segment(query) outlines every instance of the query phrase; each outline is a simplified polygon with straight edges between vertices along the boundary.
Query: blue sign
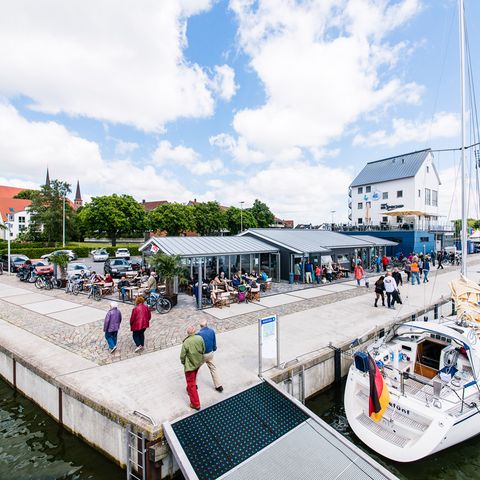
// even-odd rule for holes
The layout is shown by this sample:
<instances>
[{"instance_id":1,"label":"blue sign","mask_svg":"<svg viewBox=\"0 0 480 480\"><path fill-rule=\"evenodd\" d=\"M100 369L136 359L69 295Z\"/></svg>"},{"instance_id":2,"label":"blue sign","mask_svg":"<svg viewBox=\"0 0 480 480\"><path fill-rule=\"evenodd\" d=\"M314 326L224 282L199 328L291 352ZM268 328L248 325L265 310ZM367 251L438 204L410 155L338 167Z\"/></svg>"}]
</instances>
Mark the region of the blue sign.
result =
<instances>
[{"instance_id":1,"label":"blue sign","mask_svg":"<svg viewBox=\"0 0 480 480\"><path fill-rule=\"evenodd\" d=\"M374 192L373 192L372 196L372 200L375 201L379 200L380 198L380 192L376 191Z\"/></svg>"},{"instance_id":2,"label":"blue sign","mask_svg":"<svg viewBox=\"0 0 480 480\"><path fill-rule=\"evenodd\" d=\"M274 316L270 317L264 318L260 320L262 325L264 325L271 322L275 322L276 320L276 316Z\"/></svg>"}]
</instances>

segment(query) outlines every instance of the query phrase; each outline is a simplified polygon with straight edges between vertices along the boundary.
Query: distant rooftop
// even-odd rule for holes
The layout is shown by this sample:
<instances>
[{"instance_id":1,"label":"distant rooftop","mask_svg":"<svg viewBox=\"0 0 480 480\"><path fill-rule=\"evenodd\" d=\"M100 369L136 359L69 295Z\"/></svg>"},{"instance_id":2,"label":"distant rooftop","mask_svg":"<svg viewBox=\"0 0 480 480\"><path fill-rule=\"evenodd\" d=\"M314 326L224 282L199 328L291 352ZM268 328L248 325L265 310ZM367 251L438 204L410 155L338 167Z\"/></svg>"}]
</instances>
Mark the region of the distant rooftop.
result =
<instances>
[{"instance_id":1,"label":"distant rooftop","mask_svg":"<svg viewBox=\"0 0 480 480\"><path fill-rule=\"evenodd\" d=\"M427 157L431 153L431 149L426 149L379 160L367 163L354 180L350 186L354 187L372 184L406 178L414 177ZM438 174L434 165L434 170L438 177Z\"/></svg>"}]
</instances>

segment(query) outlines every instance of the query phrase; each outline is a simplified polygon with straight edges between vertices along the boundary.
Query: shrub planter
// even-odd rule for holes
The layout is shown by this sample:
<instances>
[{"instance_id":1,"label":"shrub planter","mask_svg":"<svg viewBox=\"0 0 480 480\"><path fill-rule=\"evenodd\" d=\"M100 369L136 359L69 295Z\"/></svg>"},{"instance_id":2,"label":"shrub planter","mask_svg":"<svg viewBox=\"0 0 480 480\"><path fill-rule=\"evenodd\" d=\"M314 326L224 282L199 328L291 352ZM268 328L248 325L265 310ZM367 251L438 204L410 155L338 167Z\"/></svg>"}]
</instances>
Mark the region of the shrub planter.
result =
<instances>
[{"instance_id":1,"label":"shrub planter","mask_svg":"<svg viewBox=\"0 0 480 480\"><path fill-rule=\"evenodd\" d=\"M172 294L168 295L166 294L163 296L171 301L172 307L176 306L178 302L178 294Z\"/></svg>"},{"instance_id":2,"label":"shrub planter","mask_svg":"<svg viewBox=\"0 0 480 480\"><path fill-rule=\"evenodd\" d=\"M67 279L62 279L58 280L60 281L60 288L65 288L67 285Z\"/></svg>"}]
</instances>

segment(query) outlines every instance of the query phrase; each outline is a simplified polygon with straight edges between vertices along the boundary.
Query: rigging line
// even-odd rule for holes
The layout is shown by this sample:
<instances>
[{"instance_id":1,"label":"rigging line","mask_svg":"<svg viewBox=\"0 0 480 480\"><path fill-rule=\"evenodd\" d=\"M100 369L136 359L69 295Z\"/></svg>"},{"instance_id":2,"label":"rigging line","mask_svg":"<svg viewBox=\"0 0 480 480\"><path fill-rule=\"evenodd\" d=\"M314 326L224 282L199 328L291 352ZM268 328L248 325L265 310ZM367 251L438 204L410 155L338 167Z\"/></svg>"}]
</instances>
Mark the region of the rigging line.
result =
<instances>
[{"instance_id":1,"label":"rigging line","mask_svg":"<svg viewBox=\"0 0 480 480\"><path fill-rule=\"evenodd\" d=\"M447 218L447 220L451 220L451 214L454 200L456 193L458 180L459 172L460 169L456 167L456 156L454 153L454 166L455 176L454 187L452 193L451 201Z\"/></svg>"},{"instance_id":2,"label":"rigging line","mask_svg":"<svg viewBox=\"0 0 480 480\"><path fill-rule=\"evenodd\" d=\"M459 148L441 149L432 149L431 152L442 152L457 151L461 151L462 149L460 146ZM475 142L477 143L474 143L465 147L465 150L467 150L476 146L480 146L480 142Z\"/></svg>"}]
</instances>

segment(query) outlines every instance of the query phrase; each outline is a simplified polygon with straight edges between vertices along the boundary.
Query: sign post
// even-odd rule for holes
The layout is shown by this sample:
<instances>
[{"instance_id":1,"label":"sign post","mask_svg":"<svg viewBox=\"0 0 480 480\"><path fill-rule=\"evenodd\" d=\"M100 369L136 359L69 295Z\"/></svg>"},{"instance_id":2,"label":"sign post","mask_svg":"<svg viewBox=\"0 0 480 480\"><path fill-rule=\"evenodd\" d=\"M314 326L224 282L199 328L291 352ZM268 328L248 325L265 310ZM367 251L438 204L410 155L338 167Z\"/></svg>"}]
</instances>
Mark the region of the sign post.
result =
<instances>
[{"instance_id":1,"label":"sign post","mask_svg":"<svg viewBox=\"0 0 480 480\"><path fill-rule=\"evenodd\" d=\"M10 207L10 213L7 214L7 252L8 260L7 273L10 274L11 272L11 230L13 226L14 214L14 209Z\"/></svg>"},{"instance_id":2,"label":"sign post","mask_svg":"<svg viewBox=\"0 0 480 480\"><path fill-rule=\"evenodd\" d=\"M280 355L279 332L279 324L277 315L274 315L258 319L258 338L259 368L258 375L261 377L263 370L263 358L276 359L276 367L280 366Z\"/></svg>"}]
</instances>

